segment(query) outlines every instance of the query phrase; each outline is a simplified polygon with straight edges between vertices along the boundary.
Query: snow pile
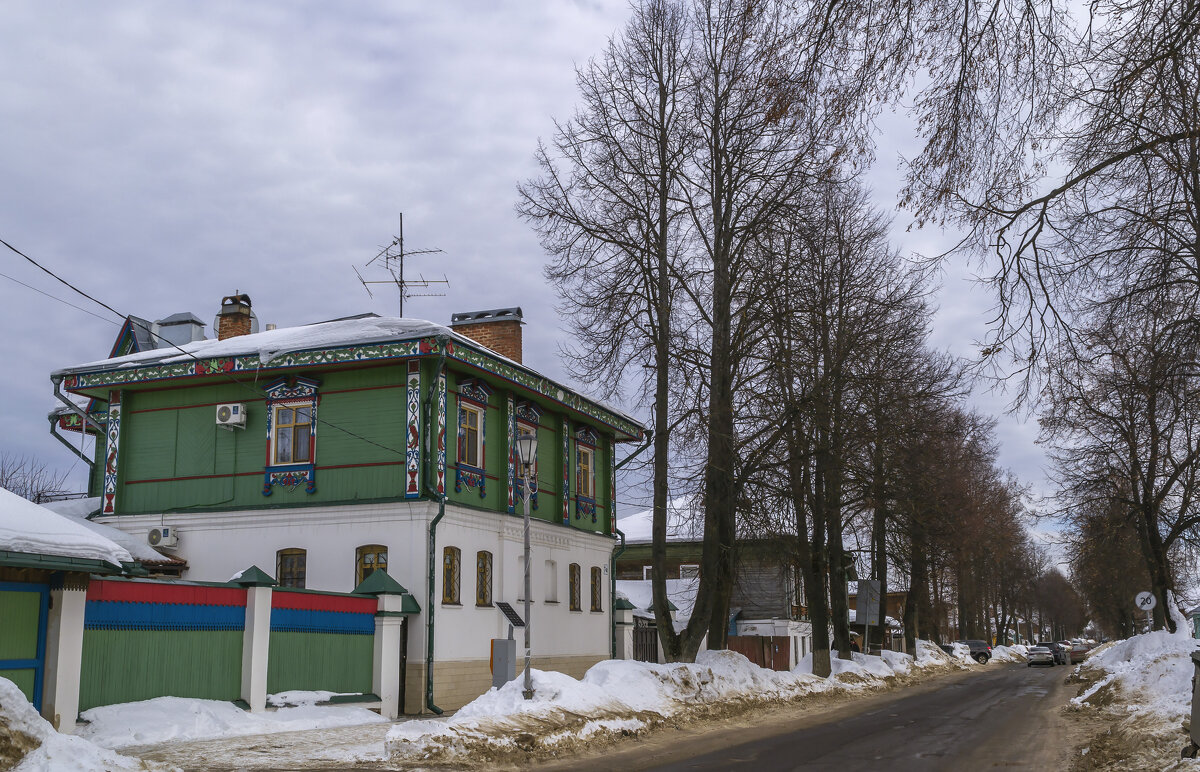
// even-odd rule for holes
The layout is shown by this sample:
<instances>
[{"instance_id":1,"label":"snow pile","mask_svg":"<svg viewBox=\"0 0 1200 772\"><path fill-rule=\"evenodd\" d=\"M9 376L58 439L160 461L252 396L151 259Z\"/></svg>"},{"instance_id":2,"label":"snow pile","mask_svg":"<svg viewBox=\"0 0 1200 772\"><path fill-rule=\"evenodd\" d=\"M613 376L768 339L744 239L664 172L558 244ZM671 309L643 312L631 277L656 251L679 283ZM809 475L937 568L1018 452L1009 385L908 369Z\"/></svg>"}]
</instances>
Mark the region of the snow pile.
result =
<instances>
[{"instance_id":1,"label":"snow pile","mask_svg":"<svg viewBox=\"0 0 1200 772\"><path fill-rule=\"evenodd\" d=\"M835 684L802 672L777 672L757 667L740 654L728 651L703 651L695 664L664 665L611 659L594 665L580 681L558 672L532 670L534 699L522 699L523 679L517 679L498 689L491 689L448 719L418 720L395 725L388 733L386 744L391 759L452 758L470 753L493 756L563 745L601 732L622 733L638 731L681 713L701 707L720 708L722 704L792 698L836 688Z\"/></svg>"},{"instance_id":2,"label":"snow pile","mask_svg":"<svg viewBox=\"0 0 1200 772\"><path fill-rule=\"evenodd\" d=\"M1136 636L1096 650L1079 669L1081 676L1094 680L1091 686L1071 701L1074 706L1085 706L1114 687L1119 690L1130 714L1141 713L1175 726L1190 713L1193 666L1190 656L1200 643L1191 636L1191 627L1179 612L1172 607L1178 633L1158 630Z\"/></svg>"},{"instance_id":3,"label":"snow pile","mask_svg":"<svg viewBox=\"0 0 1200 772\"><path fill-rule=\"evenodd\" d=\"M67 770L106 772L110 770L134 770L151 768L138 759L130 758L98 746L81 737L59 734L35 709L11 680L0 677L0 769L13 769L19 772L55 772Z\"/></svg>"},{"instance_id":4,"label":"snow pile","mask_svg":"<svg viewBox=\"0 0 1200 772\"><path fill-rule=\"evenodd\" d=\"M944 651L937 645L929 641L918 639L916 643L917 654L915 660L916 667L925 668L949 665L969 661L969 647L959 644L955 644L967 652L967 657L952 656Z\"/></svg>"},{"instance_id":5,"label":"snow pile","mask_svg":"<svg viewBox=\"0 0 1200 772\"><path fill-rule=\"evenodd\" d=\"M918 668L947 668L954 664L948 656L933 647L939 656L930 654L918 662L907 654L885 651L882 657L854 653L851 660L831 659L833 673L827 680L813 675L811 653L792 672L779 672L758 667L743 656L732 651L701 651L695 664L656 664L612 659L596 664L579 681L561 673L532 670L534 698L524 701L522 678L487 692L449 718L411 721L393 726L387 734L386 749L392 761L453 760L472 755L477 760L495 760L540 751L569 752L571 746L602 734L614 735L635 733L676 717L699 711L731 710L745 704L776 700L788 700L812 694L860 689L883 684L897 675L908 675Z\"/></svg>"},{"instance_id":6,"label":"snow pile","mask_svg":"<svg viewBox=\"0 0 1200 772\"><path fill-rule=\"evenodd\" d=\"M43 507L64 517L113 542L127 550L136 561L153 563L169 561L173 559L161 553L147 543L144 534L130 534L111 526L86 519L88 516L100 510L100 496L45 503Z\"/></svg>"},{"instance_id":7,"label":"snow pile","mask_svg":"<svg viewBox=\"0 0 1200 772\"><path fill-rule=\"evenodd\" d=\"M229 702L175 697L159 697L150 700L96 707L82 713L81 717L91 723L78 733L102 747L113 748L169 742L351 726L386 721L379 715L361 707L304 705L259 713L250 713Z\"/></svg>"},{"instance_id":8,"label":"snow pile","mask_svg":"<svg viewBox=\"0 0 1200 772\"><path fill-rule=\"evenodd\" d=\"M1168 605L1179 632L1173 634L1162 629L1099 647L1075 671L1080 680L1088 684L1070 704L1076 709L1097 711L1106 719L1104 731L1091 737L1088 754L1089 769L1103 770L1195 768L1195 762L1179 761L1179 753L1189 740L1182 724L1190 714L1193 665L1190 657L1200 643L1190 636L1191 628L1172 600Z\"/></svg>"},{"instance_id":9,"label":"snow pile","mask_svg":"<svg viewBox=\"0 0 1200 772\"><path fill-rule=\"evenodd\" d=\"M0 550L104 561L120 569L121 563L134 562L130 552L113 541L98 534L72 519L62 516L0 487Z\"/></svg>"},{"instance_id":10,"label":"snow pile","mask_svg":"<svg viewBox=\"0 0 1200 772\"><path fill-rule=\"evenodd\" d=\"M1027 647L1021 644L1017 644L1012 646L999 645L992 648L991 655L991 660L997 662L1023 662L1027 660Z\"/></svg>"}]
</instances>

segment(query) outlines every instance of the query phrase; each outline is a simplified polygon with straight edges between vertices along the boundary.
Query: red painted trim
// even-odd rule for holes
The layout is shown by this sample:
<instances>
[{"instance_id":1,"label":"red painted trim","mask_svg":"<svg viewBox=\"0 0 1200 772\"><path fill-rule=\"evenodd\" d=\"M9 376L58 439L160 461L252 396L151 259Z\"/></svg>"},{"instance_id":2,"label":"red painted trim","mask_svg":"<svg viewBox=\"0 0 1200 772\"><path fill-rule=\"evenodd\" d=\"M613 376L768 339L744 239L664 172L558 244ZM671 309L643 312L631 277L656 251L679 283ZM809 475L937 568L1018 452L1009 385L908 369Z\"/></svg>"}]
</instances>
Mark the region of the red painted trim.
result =
<instances>
[{"instance_id":1,"label":"red painted trim","mask_svg":"<svg viewBox=\"0 0 1200 772\"><path fill-rule=\"evenodd\" d=\"M376 462L338 465L320 466L317 467L318 470L327 470L371 467L392 466L406 466L406 461L394 461L392 462Z\"/></svg>"},{"instance_id":2,"label":"red painted trim","mask_svg":"<svg viewBox=\"0 0 1200 772\"><path fill-rule=\"evenodd\" d=\"M229 404L225 402L200 403L154 408L145 408L127 411L129 414L133 414L168 411L208 407L215 407L222 404ZM397 389L403 387L394 385L378 386L322 391L322 395L336 394L385 389ZM259 402L267 402L265 398L253 396L232 401L237 402L250 403ZM276 400L274 404L284 404L289 400ZM309 400L305 398L292 401L304 402ZM153 389L145 391L161 391L166 389Z\"/></svg>"},{"instance_id":3,"label":"red painted trim","mask_svg":"<svg viewBox=\"0 0 1200 772\"><path fill-rule=\"evenodd\" d=\"M169 478L158 478L124 481L126 485L149 483L156 483L212 479L222 479L232 477L261 476L263 471L255 471L230 474L212 475L188 476ZM316 467L317 471L368 467L391 466L405 466L405 461L397 461L393 462L377 462L353 464L321 466Z\"/></svg>"},{"instance_id":4,"label":"red painted trim","mask_svg":"<svg viewBox=\"0 0 1200 772\"><path fill-rule=\"evenodd\" d=\"M170 478L154 478L138 480L127 480L122 483L126 485L183 481L215 479L222 479L232 477L255 476L261 476L264 472L258 471L256 472L248 472L228 474L185 476Z\"/></svg>"},{"instance_id":5,"label":"red painted trim","mask_svg":"<svg viewBox=\"0 0 1200 772\"><path fill-rule=\"evenodd\" d=\"M321 594L305 592L293 592L281 588L275 590L272 595L272 608L327 611L364 614L374 614L378 608L375 598L356 597L332 594Z\"/></svg>"},{"instance_id":6,"label":"red painted trim","mask_svg":"<svg viewBox=\"0 0 1200 772\"><path fill-rule=\"evenodd\" d=\"M227 400L226 402L199 403L186 405L154 408L146 408L127 411L131 414L135 414L168 411L183 410L195 408L212 407L223 404L230 404ZM264 402L266 399L250 397L242 400L234 400L234 402L252 403L255 402Z\"/></svg>"},{"instance_id":7,"label":"red painted trim","mask_svg":"<svg viewBox=\"0 0 1200 772\"><path fill-rule=\"evenodd\" d=\"M234 588L168 584L149 582L92 580L88 585L87 601L132 602L159 603L187 605L237 606L245 607L246 603L246 589Z\"/></svg>"}]
</instances>

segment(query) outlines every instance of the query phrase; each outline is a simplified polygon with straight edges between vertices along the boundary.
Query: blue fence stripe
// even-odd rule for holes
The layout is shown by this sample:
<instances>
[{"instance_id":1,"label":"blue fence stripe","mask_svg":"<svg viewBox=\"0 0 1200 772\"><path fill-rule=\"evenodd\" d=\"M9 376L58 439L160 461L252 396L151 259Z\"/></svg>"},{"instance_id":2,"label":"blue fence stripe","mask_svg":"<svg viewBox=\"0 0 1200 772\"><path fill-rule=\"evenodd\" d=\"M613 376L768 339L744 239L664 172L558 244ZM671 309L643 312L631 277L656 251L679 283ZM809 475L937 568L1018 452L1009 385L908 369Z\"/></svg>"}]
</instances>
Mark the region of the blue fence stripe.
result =
<instances>
[{"instance_id":1,"label":"blue fence stripe","mask_svg":"<svg viewBox=\"0 0 1200 772\"><path fill-rule=\"evenodd\" d=\"M301 609L273 608L271 614L271 631L334 633L372 635L375 629L374 614Z\"/></svg>"},{"instance_id":2,"label":"blue fence stripe","mask_svg":"<svg viewBox=\"0 0 1200 772\"><path fill-rule=\"evenodd\" d=\"M41 661L37 659L10 659L8 660L0 660L0 670L7 670L30 669L40 667Z\"/></svg>"},{"instance_id":3,"label":"blue fence stripe","mask_svg":"<svg viewBox=\"0 0 1200 772\"><path fill-rule=\"evenodd\" d=\"M237 606L192 605L114 601L87 601L85 612L85 629L138 630L211 630L236 631L245 629L245 608Z\"/></svg>"}]
</instances>

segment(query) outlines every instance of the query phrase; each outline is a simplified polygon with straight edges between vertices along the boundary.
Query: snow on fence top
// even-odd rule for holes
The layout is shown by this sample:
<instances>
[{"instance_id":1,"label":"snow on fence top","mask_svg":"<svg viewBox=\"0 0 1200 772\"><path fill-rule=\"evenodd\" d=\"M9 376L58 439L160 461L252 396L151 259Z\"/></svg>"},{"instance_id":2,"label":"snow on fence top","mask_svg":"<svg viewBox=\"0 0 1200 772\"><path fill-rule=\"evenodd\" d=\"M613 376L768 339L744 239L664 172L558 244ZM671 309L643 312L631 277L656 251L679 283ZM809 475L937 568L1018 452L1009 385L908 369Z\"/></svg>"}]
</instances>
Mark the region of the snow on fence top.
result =
<instances>
[{"instance_id":1,"label":"snow on fence top","mask_svg":"<svg viewBox=\"0 0 1200 772\"><path fill-rule=\"evenodd\" d=\"M130 552L109 539L72 520L14 494L0 487L0 549L13 552L96 560L112 564L119 568L122 563L134 562Z\"/></svg>"}]
</instances>

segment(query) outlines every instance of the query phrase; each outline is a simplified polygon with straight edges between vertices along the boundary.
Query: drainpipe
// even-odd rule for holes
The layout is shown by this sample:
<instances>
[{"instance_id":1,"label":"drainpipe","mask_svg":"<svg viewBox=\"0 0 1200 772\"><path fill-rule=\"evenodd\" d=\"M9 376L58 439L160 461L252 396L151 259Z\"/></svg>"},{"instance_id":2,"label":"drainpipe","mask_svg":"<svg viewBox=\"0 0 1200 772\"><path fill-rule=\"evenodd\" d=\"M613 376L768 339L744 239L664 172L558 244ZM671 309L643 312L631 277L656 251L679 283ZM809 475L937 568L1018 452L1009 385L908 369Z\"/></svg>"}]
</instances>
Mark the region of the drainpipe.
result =
<instances>
[{"instance_id":1,"label":"drainpipe","mask_svg":"<svg viewBox=\"0 0 1200 772\"><path fill-rule=\"evenodd\" d=\"M440 351L435 376L431 385L427 402L427 436L432 440L427 447L425 480L428 491L436 497L438 502L438 513L430 523L428 532L427 620L427 643L425 699L425 707L438 716L445 712L433 702L434 686L434 677L435 603L434 590L436 575L436 528L445 513L446 492L438 493L429 481L436 477L436 438L437 418L434 414L437 405L438 389L444 369L448 337L438 336Z\"/></svg>"},{"instance_id":2,"label":"drainpipe","mask_svg":"<svg viewBox=\"0 0 1200 772\"><path fill-rule=\"evenodd\" d=\"M616 562L626 549L625 540L625 535L619 528L615 531L620 537L620 547L616 550L611 559L610 576L610 604L611 658L616 659L617 637L617 633L615 623L615 612L616 590L615 586L616 578Z\"/></svg>"},{"instance_id":3,"label":"drainpipe","mask_svg":"<svg viewBox=\"0 0 1200 772\"><path fill-rule=\"evenodd\" d=\"M615 614L616 589L615 585L616 579L616 560L626 551L625 534L619 529L614 526L614 530L621 538L620 548L615 551L610 560L610 622L611 658L616 658L616 637ZM653 431L647 430L645 443L618 464L614 469L620 469L650 446L653 436ZM615 519L615 511L609 514ZM615 479L609 483L615 486Z\"/></svg>"},{"instance_id":4,"label":"drainpipe","mask_svg":"<svg viewBox=\"0 0 1200 772\"><path fill-rule=\"evenodd\" d=\"M50 422L51 430L50 434L69 449L85 463L91 468L94 468L95 461L84 454L57 431L58 415L51 413L48 417Z\"/></svg>"},{"instance_id":5,"label":"drainpipe","mask_svg":"<svg viewBox=\"0 0 1200 772\"><path fill-rule=\"evenodd\" d=\"M61 390L61 386L63 379L63 375L59 373L53 373L51 379L54 387L53 392L54 396L74 413L81 417L85 424L89 425L102 435L106 430L102 427L82 409L66 397Z\"/></svg>"}]
</instances>

